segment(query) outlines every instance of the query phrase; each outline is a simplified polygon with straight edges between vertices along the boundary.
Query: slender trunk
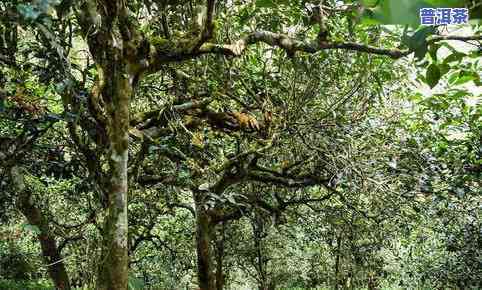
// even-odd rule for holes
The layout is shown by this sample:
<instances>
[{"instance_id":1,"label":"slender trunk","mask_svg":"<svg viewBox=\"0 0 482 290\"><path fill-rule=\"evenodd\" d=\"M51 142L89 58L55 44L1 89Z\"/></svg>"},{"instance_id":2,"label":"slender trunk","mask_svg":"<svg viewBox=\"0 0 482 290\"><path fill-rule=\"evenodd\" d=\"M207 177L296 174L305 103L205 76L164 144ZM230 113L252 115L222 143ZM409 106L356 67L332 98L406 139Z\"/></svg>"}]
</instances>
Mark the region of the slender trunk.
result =
<instances>
[{"instance_id":1,"label":"slender trunk","mask_svg":"<svg viewBox=\"0 0 482 290\"><path fill-rule=\"evenodd\" d=\"M133 88L132 77L129 73L126 65L121 62L117 63L113 61L110 66L105 67L101 73L107 77L102 82L101 92L103 100L111 100L106 105L108 114L107 127L109 138L110 187L107 193L108 206L103 229L103 242L97 289L114 290L128 289L128 229L127 206L128 180L127 172L128 158L129 103Z\"/></svg>"},{"instance_id":2,"label":"slender trunk","mask_svg":"<svg viewBox=\"0 0 482 290\"><path fill-rule=\"evenodd\" d=\"M378 285L376 278L374 274L369 274L368 276L367 289L370 290L377 290L378 288L377 283Z\"/></svg>"},{"instance_id":3,"label":"slender trunk","mask_svg":"<svg viewBox=\"0 0 482 290\"><path fill-rule=\"evenodd\" d=\"M339 278L340 266L341 246L342 238L341 233L337 238L336 261L335 259L335 287L333 287L337 290L340 288Z\"/></svg>"},{"instance_id":4,"label":"slender trunk","mask_svg":"<svg viewBox=\"0 0 482 290\"><path fill-rule=\"evenodd\" d=\"M223 266L224 252L224 244L225 240L224 229L225 225L224 222L221 226L220 233L220 238L216 243L216 289L219 290L223 290L224 288L225 277L224 272Z\"/></svg>"},{"instance_id":5,"label":"slender trunk","mask_svg":"<svg viewBox=\"0 0 482 290\"><path fill-rule=\"evenodd\" d=\"M254 244L256 251L257 263L256 267L258 272L259 278L259 284L258 286L259 290L269 290L269 281L266 269L266 261L264 256L263 249L262 245L263 239L264 226L262 218L256 214L255 220L253 222L253 228Z\"/></svg>"},{"instance_id":6,"label":"slender trunk","mask_svg":"<svg viewBox=\"0 0 482 290\"><path fill-rule=\"evenodd\" d=\"M59 249L56 243L55 238L50 228L48 221L41 211L33 202L31 192L25 184L23 174L18 166L14 166L11 170L11 174L14 184L18 191L17 204L18 208L27 219L30 225L35 225L39 230L38 237L41 247L43 257L47 266L48 273L56 288L65 290L70 289L70 284L67 272Z\"/></svg>"},{"instance_id":7,"label":"slender trunk","mask_svg":"<svg viewBox=\"0 0 482 290\"><path fill-rule=\"evenodd\" d=\"M211 236L212 224L209 216L204 207L202 192L197 192L195 197L196 209L196 238L197 260L198 265L197 269L199 286L201 290L215 290L216 288L215 277L213 271L214 267L213 266L211 244Z\"/></svg>"}]
</instances>

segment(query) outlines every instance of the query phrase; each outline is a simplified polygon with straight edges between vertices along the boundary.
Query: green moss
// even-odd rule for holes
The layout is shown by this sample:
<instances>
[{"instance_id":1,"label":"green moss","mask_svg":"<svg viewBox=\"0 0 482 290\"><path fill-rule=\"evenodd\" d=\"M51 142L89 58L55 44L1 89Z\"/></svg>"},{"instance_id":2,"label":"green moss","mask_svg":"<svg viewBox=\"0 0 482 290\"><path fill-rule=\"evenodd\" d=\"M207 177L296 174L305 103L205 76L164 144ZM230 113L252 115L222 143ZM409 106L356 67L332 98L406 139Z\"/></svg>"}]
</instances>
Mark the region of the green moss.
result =
<instances>
[{"instance_id":1,"label":"green moss","mask_svg":"<svg viewBox=\"0 0 482 290\"><path fill-rule=\"evenodd\" d=\"M164 45L170 42L166 39L162 37L158 36L152 36L150 39L150 41L153 45L160 46Z\"/></svg>"},{"instance_id":2,"label":"green moss","mask_svg":"<svg viewBox=\"0 0 482 290\"><path fill-rule=\"evenodd\" d=\"M197 41L197 35L192 36L188 34L181 37L176 37L173 35L174 40L170 40L157 36L150 38L150 43L155 47L158 52L162 52L166 53L171 52L187 52L194 47Z\"/></svg>"},{"instance_id":3,"label":"green moss","mask_svg":"<svg viewBox=\"0 0 482 290\"><path fill-rule=\"evenodd\" d=\"M219 30L221 26L221 23L219 21L215 20L213 20L213 39L214 37L217 33Z\"/></svg>"},{"instance_id":4,"label":"green moss","mask_svg":"<svg viewBox=\"0 0 482 290\"><path fill-rule=\"evenodd\" d=\"M157 36L153 36L152 38L151 36L150 43L158 50L168 50L172 48L173 46L172 42L171 41L161 37Z\"/></svg>"}]
</instances>

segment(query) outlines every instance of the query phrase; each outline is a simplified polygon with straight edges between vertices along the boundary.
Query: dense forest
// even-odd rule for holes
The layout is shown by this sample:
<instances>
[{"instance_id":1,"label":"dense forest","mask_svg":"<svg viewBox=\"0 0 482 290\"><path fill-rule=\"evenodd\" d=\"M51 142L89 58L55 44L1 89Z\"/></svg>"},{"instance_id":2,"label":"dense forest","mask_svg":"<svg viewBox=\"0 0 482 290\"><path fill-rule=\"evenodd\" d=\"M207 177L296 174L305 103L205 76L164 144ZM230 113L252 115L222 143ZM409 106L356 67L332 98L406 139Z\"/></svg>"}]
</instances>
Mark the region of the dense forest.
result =
<instances>
[{"instance_id":1,"label":"dense forest","mask_svg":"<svg viewBox=\"0 0 482 290\"><path fill-rule=\"evenodd\" d=\"M103 290L180 289L220 290L225 289L482 289L482 116L482 25L481 1L383 1L233 0L223 1L129 0L1 0L0 5L0 289L98 289ZM419 7L440 2L467 7L473 19L466 25L419 26ZM413 4L410 14L399 7Z\"/></svg>"}]
</instances>

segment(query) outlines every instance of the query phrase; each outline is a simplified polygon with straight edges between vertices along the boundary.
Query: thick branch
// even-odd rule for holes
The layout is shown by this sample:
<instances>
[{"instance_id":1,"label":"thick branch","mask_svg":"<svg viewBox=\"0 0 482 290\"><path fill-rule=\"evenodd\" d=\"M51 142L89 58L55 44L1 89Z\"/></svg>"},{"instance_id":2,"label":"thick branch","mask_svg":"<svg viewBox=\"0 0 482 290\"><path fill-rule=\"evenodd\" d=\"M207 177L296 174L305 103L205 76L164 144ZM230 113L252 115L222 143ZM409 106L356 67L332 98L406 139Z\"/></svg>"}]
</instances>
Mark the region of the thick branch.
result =
<instances>
[{"instance_id":1,"label":"thick branch","mask_svg":"<svg viewBox=\"0 0 482 290\"><path fill-rule=\"evenodd\" d=\"M228 111L224 112L217 112L206 106L212 101L208 99L197 101L191 101L181 104L163 108L144 113L140 113L131 118L130 125L147 137L153 139L164 134L168 134L170 130L167 125L174 115L179 115L184 116L179 121L183 122L182 125L188 129L193 130L200 128L207 124L213 129L225 132L241 131L254 133L257 132L263 136L265 136L270 123L266 118L262 119L258 119L253 115L249 113Z\"/></svg>"},{"instance_id":2,"label":"thick branch","mask_svg":"<svg viewBox=\"0 0 482 290\"><path fill-rule=\"evenodd\" d=\"M297 52L315 53L323 50L332 49L342 49L381 55L389 56L393 58L399 58L410 53L408 50L402 50L394 48L381 48L357 43L345 42L320 42L316 40L297 40L286 35L267 31L257 31L251 33L232 44L225 45L219 44L207 43L201 47L198 52L200 54L211 53L215 53L235 56L239 56L246 50L248 46L260 42L283 49L291 55Z\"/></svg>"},{"instance_id":3,"label":"thick branch","mask_svg":"<svg viewBox=\"0 0 482 290\"><path fill-rule=\"evenodd\" d=\"M202 108L206 106L213 101L211 98L208 98L203 100L195 100L191 101L181 104L172 106L171 109L177 112L182 112L194 109ZM137 125L148 121L151 119L160 117L160 114L167 108L161 108L163 109L158 109L143 113L137 114L131 117L130 122L130 126L137 126ZM143 128L147 128L146 126L142 126Z\"/></svg>"},{"instance_id":4,"label":"thick branch","mask_svg":"<svg viewBox=\"0 0 482 290\"><path fill-rule=\"evenodd\" d=\"M213 21L215 6L216 1L214 0L208 0L207 3L206 11L206 15L204 20L203 27L199 40L196 44L194 48L194 50L198 50L202 45L212 37L214 28Z\"/></svg>"},{"instance_id":5,"label":"thick branch","mask_svg":"<svg viewBox=\"0 0 482 290\"><path fill-rule=\"evenodd\" d=\"M286 51L290 56L297 52L314 53L325 50L334 49L340 49L372 54L386 56L396 59L406 56L414 51L408 50L404 50L396 48L386 48L378 47L352 42L330 42L314 40L299 40L283 34L266 31L256 31L246 35L235 42L230 44L205 43L196 50L179 48L173 44L165 46L171 48L168 52L164 51L156 51L153 56L152 62L158 64L153 66L156 67L162 63L186 60L204 54L220 54L232 56L241 56L250 45L258 43L264 43L274 47L278 47ZM476 35L472 36L433 36L427 41L430 43L447 40L458 40L463 41L478 40L482 39L482 35Z\"/></svg>"}]
</instances>

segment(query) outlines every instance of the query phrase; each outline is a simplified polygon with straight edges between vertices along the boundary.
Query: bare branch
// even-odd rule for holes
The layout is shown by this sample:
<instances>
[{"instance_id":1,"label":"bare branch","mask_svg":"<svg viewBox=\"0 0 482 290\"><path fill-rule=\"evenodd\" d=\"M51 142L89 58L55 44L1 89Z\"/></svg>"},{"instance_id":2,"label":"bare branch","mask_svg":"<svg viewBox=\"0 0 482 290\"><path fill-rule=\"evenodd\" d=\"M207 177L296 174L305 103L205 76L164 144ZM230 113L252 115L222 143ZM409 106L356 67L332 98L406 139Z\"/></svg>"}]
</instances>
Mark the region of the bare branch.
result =
<instances>
[{"instance_id":1,"label":"bare branch","mask_svg":"<svg viewBox=\"0 0 482 290\"><path fill-rule=\"evenodd\" d=\"M381 55L389 56L396 59L404 56L410 53L408 50L402 50L395 48L381 48L357 43L347 42L332 42L304 41L295 39L283 34L280 34L267 31L258 31L251 33L232 44L227 45L207 43L198 49L200 54L207 53L219 53L227 55L239 56L246 50L249 45L261 42L269 45L278 47L283 49L290 54L297 52L315 53L323 50L334 49L342 49Z\"/></svg>"},{"instance_id":2,"label":"bare branch","mask_svg":"<svg viewBox=\"0 0 482 290\"><path fill-rule=\"evenodd\" d=\"M431 37L426 41L429 43L434 43L440 41L455 40L467 42L465 41L482 41L482 34L479 35L464 36L454 35L436 35Z\"/></svg>"},{"instance_id":3,"label":"bare branch","mask_svg":"<svg viewBox=\"0 0 482 290\"><path fill-rule=\"evenodd\" d=\"M278 135L274 135L270 141L264 146L260 148L257 148L241 153L234 157L228 160L215 170L216 173L219 173L228 169L241 161L246 160L247 157L251 155L258 155L264 152L272 147L277 136Z\"/></svg>"},{"instance_id":4,"label":"bare branch","mask_svg":"<svg viewBox=\"0 0 482 290\"><path fill-rule=\"evenodd\" d=\"M250 33L230 44L205 43L196 50L188 49L180 49L173 44L170 46L175 48L166 53L154 53L152 62L157 64L170 62L175 61L181 61L199 56L205 54L221 54L231 56L239 56L243 54L251 44L264 43L274 47L278 47L284 50L291 56L297 52L314 53L325 50L336 49L340 49L385 56L388 56L394 59L398 59L406 56L412 53L413 51L406 49L377 47L353 42L334 42L314 40L299 40L283 34L266 31L255 31ZM458 40L463 41L478 40L482 39L482 35L466 36L461 36L450 35L446 36L433 36L427 42L431 43L448 40Z\"/></svg>"},{"instance_id":5,"label":"bare branch","mask_svg":"<svg viewBox=\"0 0 482 290\"><path fill-rule=\"evenodd\" d=\"M314 176L301 176L297 177L283 176L276 175L261 171L257 170L253 170L248 172L248 178L254 181L269 183L279 185L290 188L298 188L318 185L322 185L329 188L329 179L321 179Z\"/></svg>"}]
</instances>

